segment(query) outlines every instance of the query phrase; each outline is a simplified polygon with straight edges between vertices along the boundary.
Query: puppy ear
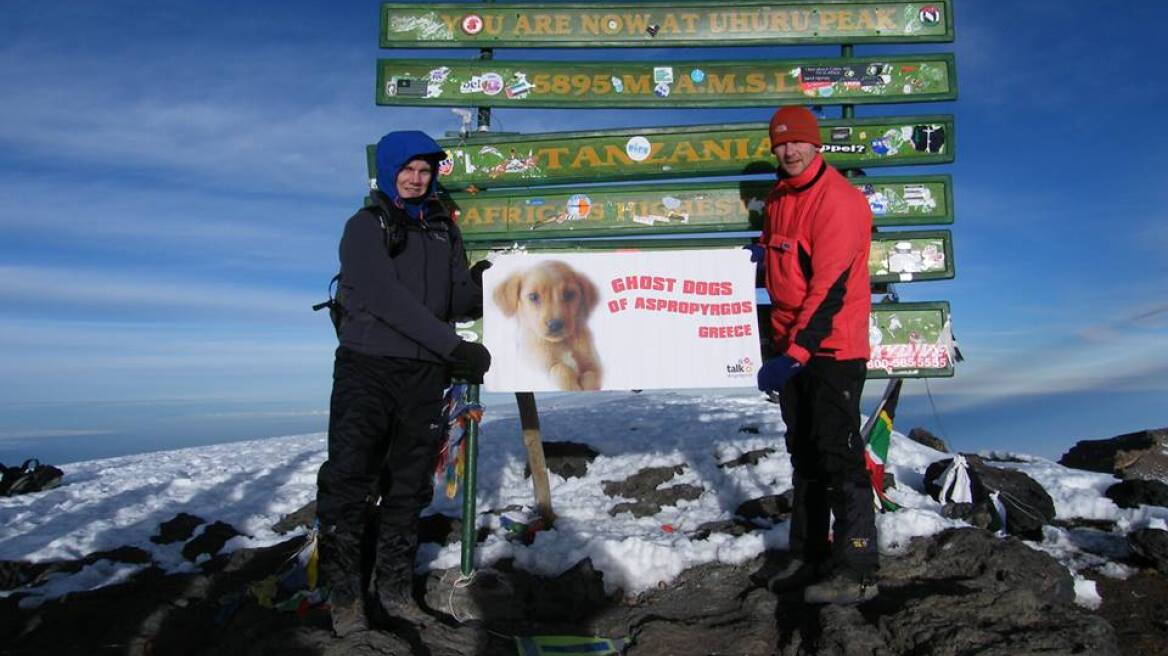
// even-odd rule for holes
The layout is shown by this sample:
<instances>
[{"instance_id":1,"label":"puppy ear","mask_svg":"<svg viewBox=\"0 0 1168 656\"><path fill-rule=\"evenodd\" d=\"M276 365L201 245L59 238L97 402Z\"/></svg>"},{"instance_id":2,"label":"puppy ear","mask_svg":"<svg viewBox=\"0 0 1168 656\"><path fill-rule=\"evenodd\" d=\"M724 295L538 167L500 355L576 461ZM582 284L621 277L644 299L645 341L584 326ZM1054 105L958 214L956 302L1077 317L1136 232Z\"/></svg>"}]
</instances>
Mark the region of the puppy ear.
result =
<instances>
[{"instance_id":1,"label":"puppy ear","mask_svg":"<svg viewBox=\"0 0 1168 656\"><path fill-rule=\"evenodd\" d=\"M515 315L518 309L519 295L522 280L522 276L518 271L510 275L496 286L493 293L493 300L507 318Z\"/></svg>"},{"instance_id":2,"label":"puppy ear","mask_svg":"<svg viewBox=\"0 0 1168 656\"><path fill-rule=\"evenodd\" d=\"M576 281L581 291L581 300L580 313L584 318L588 317L597 304L599 296L597 288L589 278L584 275L577 272L573 272Z\"/></svg>"}]
</instances>

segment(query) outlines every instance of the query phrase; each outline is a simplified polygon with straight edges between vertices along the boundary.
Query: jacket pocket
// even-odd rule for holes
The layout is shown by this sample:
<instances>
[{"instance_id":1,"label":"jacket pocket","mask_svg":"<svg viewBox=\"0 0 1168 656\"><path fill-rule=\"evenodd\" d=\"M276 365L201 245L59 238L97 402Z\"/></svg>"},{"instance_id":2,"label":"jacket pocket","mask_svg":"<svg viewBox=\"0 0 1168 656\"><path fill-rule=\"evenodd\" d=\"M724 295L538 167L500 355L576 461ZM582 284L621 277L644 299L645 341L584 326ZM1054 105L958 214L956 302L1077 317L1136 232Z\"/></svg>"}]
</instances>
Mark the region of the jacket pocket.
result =
<instances>
[{"instance_id":1,"label":"jacket pocket","mask_svg":"<svg viewBox=\"0 0 1168 656\"><path fill-rule=\"evenodd\" d=\"M801 241L797 238L784 235L772 234L767 242L766 267L767 288L773 304L783 309L792 310L798 308L802 303L807 291L807 282L800 267L799 256Z\"/></svg>"}]
</instances>

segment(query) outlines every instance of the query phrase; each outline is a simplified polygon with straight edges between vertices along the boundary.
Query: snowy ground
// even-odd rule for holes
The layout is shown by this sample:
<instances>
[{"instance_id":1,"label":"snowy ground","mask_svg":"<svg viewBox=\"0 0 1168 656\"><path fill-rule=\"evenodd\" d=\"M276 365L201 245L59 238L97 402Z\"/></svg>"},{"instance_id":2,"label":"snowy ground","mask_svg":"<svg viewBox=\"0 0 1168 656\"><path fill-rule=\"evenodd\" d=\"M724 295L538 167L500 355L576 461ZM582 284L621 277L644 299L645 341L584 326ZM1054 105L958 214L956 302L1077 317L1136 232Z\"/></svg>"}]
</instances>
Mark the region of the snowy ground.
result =
<instances>
[{"instance_id":1,"label":"snowy ground","mask_svg":"<svg viewBox=\"0 0 1168 656\"><path fill-rule=\"evenodd\" d=\"M601 453L583 478L551 477L553 505L559 517L554 530L540 533L530 547L505 539L497 513L479 519L498 530L478 549L479 567L509 556L521 567L539 574L557 575L587 556L604 575L607 588L633 594L672 580L683 570L708 561L743 562L766 550L787 547L787 523L738 537L715 534L704 540L690 540L685 533L707 521L730 519L741 502L790 488L791 469L780 438L783 428L777 407L754 393L647 392L563 395L539 399L544 440L585 442ZM0 560L78 559L93 552L129 545L148 550L156 563L176 573L196 568L181 556L182 543L159 545L149 542L159 525L181 511L230 524L246 535L229 541L225 549L268 546L287 539L270 528L282 517L314 499L316 472L326 453L323 433L137 455L65 465L65 483L56 490L0 499ZM1065 468L1043 459L1010 453L1023 463L993 463L1018 468L1042 484L1055 502L1058 518L1111 519L1122 532L1145 526L1168 528L1168 508L1120 509L1102 494L1116 480L1110 476ZM941 517L939 504L920 492L926 465L946 456L894 433L889 460L899 486L889 495L905 508L877 517L881 553L896 554L912 539L962 523ZM480 512L532 503L531 482L523 476L525 460L514 403L487 407L480 447L478 506ZM646 467L682 465L687 469L665 485L691 483L707 490L699 498L667 507L654 517L610 516L607 511L619 500L603 495L601 481L620 481ZM1125 547L1117 536L1091 529L1066 530L1047 527L1043 543L1031 545L1051 553L1076 573L1092 568L1112 577L1126 577L1128 570L1100 553L1121 556ZM91 589L126 579L142 566L101 562L33 589L23 606L76 590ZM420 552L419 566L440 569L458 566L460 547L428 544ZM754 466L718 469L717 464L766 446L778 451ZM1079 603L1089 606L1099 603L1092 583L1075 574ZM460 500L448 500L439 489L432 511L460 515ZM756 426L759 434L739 429Z\"/></svg>"}]
</instances>

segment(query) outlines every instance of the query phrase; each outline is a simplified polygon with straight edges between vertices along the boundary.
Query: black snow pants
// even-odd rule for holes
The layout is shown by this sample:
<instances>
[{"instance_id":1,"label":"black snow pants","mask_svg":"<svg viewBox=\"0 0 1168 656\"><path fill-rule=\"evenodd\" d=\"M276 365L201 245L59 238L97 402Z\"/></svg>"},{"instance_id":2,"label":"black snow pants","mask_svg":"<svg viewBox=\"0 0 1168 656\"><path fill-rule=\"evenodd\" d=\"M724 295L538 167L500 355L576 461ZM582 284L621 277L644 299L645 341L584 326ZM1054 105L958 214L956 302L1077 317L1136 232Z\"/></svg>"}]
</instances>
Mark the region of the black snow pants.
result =
<instances>
[{"instance_id":1,"label":"black snow pants","mask_svg":"<svg viewBox=\"0 0 1168 656\"><path fill-rule=\"evenodd\" d=\"M330 577L360 578L367 583L370 563L362 561L362 545L376 544L376 567L382 580L395 579L395 584L408 585L412 575L420 512L432 501L434 469L441 436L441 405L448 374L445 365L408 359L365 355L341 346L336 353L328 439L328 456L318 473L317 513L322 529L322 570ZM374 503L377 511L370 522Z\"/></svg>"},{"instance_id":2,"label":"black snow pants","mask_svg":"<svg viewBox=\"0 0 1168 656\"><path fill-rule=\"evenodd\" d=\"M806 562L846 569L861 577L874 575L878 562L873 495L864 459L865 446L860 434L860 399L866 375L866 363L861 360L838 361L828 358L811 358L803 371L788 381L781 391L780 402L783 419L787 427L786 444L794 471L793 511L790 532L790 550ZM829 515L834 515L834 526L829 526Z\"/></svg>"}]
</instances>

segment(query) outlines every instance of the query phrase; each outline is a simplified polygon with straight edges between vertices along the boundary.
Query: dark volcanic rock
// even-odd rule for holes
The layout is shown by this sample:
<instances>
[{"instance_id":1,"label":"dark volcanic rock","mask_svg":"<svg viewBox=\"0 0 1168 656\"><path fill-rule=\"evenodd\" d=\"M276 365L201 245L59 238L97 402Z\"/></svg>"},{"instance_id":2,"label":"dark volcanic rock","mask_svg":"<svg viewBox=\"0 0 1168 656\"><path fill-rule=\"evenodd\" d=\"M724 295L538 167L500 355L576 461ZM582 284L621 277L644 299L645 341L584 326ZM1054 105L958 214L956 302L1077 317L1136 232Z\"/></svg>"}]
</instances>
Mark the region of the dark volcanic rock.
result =
<instances>
[{"instance_id":1,"label":"dark volcanic rock","mask_svg":"<svg viewBox=\"0 0 1168 656\"><path fill-rule=\"evenodd\" d=\"M635 501L618 503L609 510L609 514L614 516L623 512L630 512L635 517L640 518L654 515L660 512L662 507L675 505L679 500L691 500L699 498L704 491L703 487L687 484L680 484L647 493Z\"/></svg>"},{"instance_id":2,"label":"dark volcanic rock","mask_svg":"<svg viewBox=\"0 0 1168 656\"><path fill-rule=\"evenodd\" d=\"M661 489L657 488L685 470L685 465L647 468L641 470L624 481L603 481L603 492L609 496L631 498L633 502L622 502L610 509L609 514L614 516L622 512L630 512L636 517L650 516L658 513L662 506L674 505L680 500L690 500L698 498L705 491L702 487L689 484L680 484Z\"/></svg>"},{"instance_id":3,"label":"dark volcanic rock","mask_svg":"<svg viewBox=\"0 0 1168 656\"><path fill-rule=\"evenodd\" d=\"M548 470L564 478L583 477L587 472L589 464L600 454L588 445L583 443L565 441L563 442L544 442L543 447L546 465ZM530 465L525 467L525 477L530 477Z\"/></svg>"},{"instance_id":4,"label":"dark volcanic rock","mask_svg":"<svg viewBox=\"0 0 1168 656\"><path fill-rule=\"evenodd\" d=\"M878 614L881 635L868 637L868 644L877 645L877 637L882 638L891 654L973 654L1090 653L1096 656L1119 654L1113 628L1104 620L1074 605L1073 581L1067 569L1045 553L1039 552L1012 538L998 539L978 529L951 529L931 538L914 540L905 556L883 561L880 597L861 607L865 619ZM849 630L861 633L855 626L856 616L844 614L823 626L823 635L839 635ZM881 653L875 650L846 653Z\"/></svg>"},{"instance_id":5,"label":"dark volcanic rock","mask_svg":"<svg viewBox=\"0 0 1168 656\"><path fill-rule=\"evenodd\" d=\"M228 540L241 534L232 526L223 522L216 522L207 527L199 536L189 541L182 549L182 554L185 559L192 561L197 560L200 555L205 554L212 556L216 555Z\"/></svg>"},{"instance_id":6,"label":"dark volcanic rock","mask_svg":"<svg viewBox=\"0 0 1168 656\"><path fill-rule=\"evenodd\" d=\"M1136 508L1142 505L1151 505L1168 507L1168 485L1158 480L1126 480L1109 487L1105 492L1105 496L1113 501L1122 508Z\"/></svg>"},{"instance_id":7,"label":"dark volcanic rock","mask_svg":"<svg viewBox=\"0 0 1168 656\"><path fill-rule=\"evenodd\" d=\"M687 569L669 583L632 597L605 590L604 578L586 559L556 577L535 576L504 561L463 581L457 569L431 573L424 579L423 607L464 621L463 625L437 618L422 631L394 625L338 639L331 634L327 609L317 608L301 613L277 611L257 603L253 587L285 569L305 542L300 537L268 549L238 550L216 572L167 576L150 567L124 584L71 595L34 610L18 609L12 599L0 599L0 651L13 654L170 653L219 655L270 654L429 654L433 656L514 654L516 635L595 635L625 639L630 656L664 654L847 654L945 656L960 654L1119 654L1113 629L1102 618L1074 606L1071 576L1056 560L1012 538L1000 539L977 529L956 529L914 541L903 556L882 559L881 596L858 607L808 606L793 598L777 598L750 580L770 554L740 565L714 563ZM1152 572L1161 595L1142 602L1149 622L1165 613L1163 578ZM1116 623L1128 621L1127 614L1117 613Z\"/></svg>"},{"instance_id":8,"label":"dark volcanic rock","mask_svg":"<svg viewBox=\"0 0 1168 656\"><path fill-rule=\"evenodd\" d=\"M686 465L677 465L660 467L645 468L632 475L623 481L602 481L603 491L607 496L616 497L639 498L652 491L662 484L670 480L684 471Z\"/></svg>"},{"instance_id":9,"label":"dark volcanic rock","mask_svg":"<svg viewBox=\"0 0 1168 656\"><path fill-rule=\"evenodd\" d=\"M1110 622L1116 631L1125 655L1163 656L1168 650L1168 582L1164 575L1147 569L1123 580L1101 577L1096 579L1096 589L1102 599L1098 614Z\"/></svg>"},{"instance_id":10,"label":"dark volcanic rock","mask_svg":"<svg viewBox=\"0 0 1168 656\"><path fill-rule=\"evenodd\" d=\"M430 542L444 545L459 541L462 522L460 518L453 518L439 513L422 517L419 521L419 536L417 540L421 543Z\"/></svg>"},{"instance_id":11,"label":"dark volcanic rock","mask_svg":"<svg viewBox=\"0 0 1168 656\"><path fill-rule=\"evenodd\" d=\"M792 506L793 490L787 490L781 494L764 496L744 502L736 509L735 514L747 520L763 520L771 524L786 520L792 512Z\"/></svg>"},{"instance_id":12,"label":"dark volcanic rock","mask_svg":"<svg viewBox=\"0 0 1168 656\"><path fill-rule=\"evenodd\" d=\"M987 464L980 456L964 454L970 474L973 503L968 509L963 506L942 509L946 516L964 519L979 527L997 529L1001 524L1001 519L989 496L992 492L998 492L1000 501L1006 510L1005 527L1008 533L1029 539L1041 539L1043 526L1049 524L1055 517L1055 509L1053 501L1041 485L1024 473L1013 469L995 467ZM942 475L953 459L946 459L929 464L925 474L925 490L935 499L939 500ZM989 524L984 524L988 512Z\"/></svg>"},{"instance_id":13,"label":"dark volcanic rock","mask_svg":"<svg viewBox=\"0 0 1168 656\"><path fill-rule=\"evenodd\" d=\"M35 563L20 561L0 561L0 590L10 590L26 585L39 585L54 576L78 572L85 567L103 560L129 564L146 564L151 562L151 555L144 550L136 547L125 546L114 549L95 552L79 559L69 560L58 560Z\"/></svg>"},{"instance_id":14,"label":"dark volcanic rock","mask_svg":"<svg viewBox=\"0 0 1168 656\"><path fill-rule=\"evenodd\" d=\"M184 512L177 514L174 518L160 524L159 533L150 537L151 542L158 544L167 544L189 540L196 528L205 523L204 519Z\"/></svg>"},{"instance_id":15,"label":"dark volcanic rock","mask_svg":"<svg viewBox=\"0 0 1168 656\"><path fill-rule=\"evenodd\" d=\"M1126 480L1139 479L1168 481L1168 427L1127 434L1104 440L1087 440L1079 442L1060 458L1059 464L1078 469L1114 474Z\"/></svg>"},{"instance_id":16,"label":"dark volcanic rock","mask_svg":"<svg viewBox=\"0 0 1168 656\"><path fill-rule=\"evenodd\" d=\"M708 522L702 524L688 534L691 540L704 540L714 533L725 534L737 537L743 535L748 532L759 529L759 527L750 522L736 518L729 520L723 520Z\"/></svg>"},{"instance_id":17,"label":"dark volcanic rock","mask_svg":"<svg viewBox=\"0 0 1168 656\"><path fill-rule=\"evenodd\" d=\"M766 447L768 448L758 449L744 453L736 458L718 465L719 468L732 468L745 465L755 466L763 459L775 453L777 449Z\"/></svg>"},{"instance_id":18,"label":"dark volcanic rock","mask_svg":"<svg viewBox=\"0 0 1168 656\"><path fill-rule=\"evenodd\" d=\"M45 568L45 563L34 563L22 561L0 561L0 590L11 590L22 586L34 580Z\"/></svg>"},{"instance_id":19,"label":"dark volcanic rock","mask_svg":"<svg viewBox=\"0 0 1168 656\"><path fill-rule=\"evenodd\" d=\"M1168 531L1159 529L1143 528L1129 534L1128 540L1133 552L1156 568L1162 574L1168 576Z\"/></svg>"},{"instance_id":20,"label":"dark volcanic rock","mask_svg":"<svg viewBox=\"0 0 1168 656\"><path fill-rule=\"evenodd\" d=\"M291 513L284 516L273 526L273 530L277 533L282 535L299 528L311 529L314 525L316 520L316 500L314 499L301 508Z\"/></svg>"},{"instance_id":21,"label":"dark volcanic rock","mask_svg":"<svg viewBox=\"0 0 1168 656\"><path fill-rule=\"evenodd\" d=\"M908 437L913 441L943 453L948 453L949 449L946 443L926 429L921 427L915 427L909 431Z\"/></svg>"}]
</instances>

